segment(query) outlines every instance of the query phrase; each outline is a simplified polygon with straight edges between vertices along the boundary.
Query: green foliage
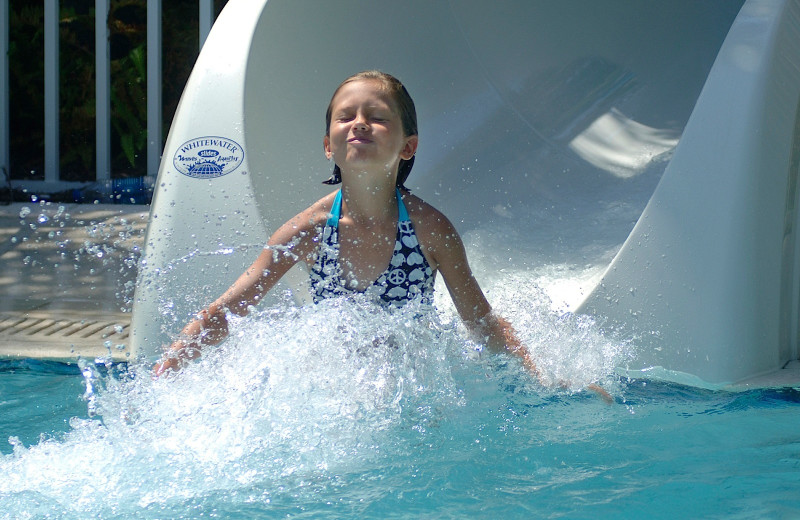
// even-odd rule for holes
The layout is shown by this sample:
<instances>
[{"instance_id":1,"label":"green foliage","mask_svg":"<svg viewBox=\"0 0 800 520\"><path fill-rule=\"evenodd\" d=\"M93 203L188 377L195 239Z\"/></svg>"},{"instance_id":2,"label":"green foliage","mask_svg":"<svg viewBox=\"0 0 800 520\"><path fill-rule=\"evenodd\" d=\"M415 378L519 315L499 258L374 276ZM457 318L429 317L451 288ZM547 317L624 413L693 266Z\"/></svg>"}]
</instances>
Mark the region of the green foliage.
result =
<instances>
[{"instance_id":1,"label":"green foliage","mask_svg":"<svg viewBox=\"0 0 800 520\"><path fill-rule=\"evenodd\" d=\"M10 5L9 25L14 28L9 35L9 81L11 172L13 178L30 178L43 177L44 133L43 121L44 117L44 77L41 65L44 59L43 34L43 9L41 5L34 5L18 0Z\"/></svg>"},{"instance_id":2,"label":"green foliage","mask_svg":"<svg viewBox=\"0 0 800 520\"><path fill-rule=\"evenodd\" d=\"M60 83L59 87L60 151L60 171L62 180L78 181L89 180L94 177L95 161L95 106L94 9L81 10L62 1L60 12Z\"/></svg>"},{"instance_id":3,"label":"green foliage","mask_svg":"<svg viewBox=\"0 0 800 520\"><path fill-rule=\"evenodd\" d=\"M146 174L147 121L146 115L146 0L117 0L111 4L109 19L111 66L111 90L112 160L111 165L116 177L141 176Z\"/></svg>"}]
</instances>

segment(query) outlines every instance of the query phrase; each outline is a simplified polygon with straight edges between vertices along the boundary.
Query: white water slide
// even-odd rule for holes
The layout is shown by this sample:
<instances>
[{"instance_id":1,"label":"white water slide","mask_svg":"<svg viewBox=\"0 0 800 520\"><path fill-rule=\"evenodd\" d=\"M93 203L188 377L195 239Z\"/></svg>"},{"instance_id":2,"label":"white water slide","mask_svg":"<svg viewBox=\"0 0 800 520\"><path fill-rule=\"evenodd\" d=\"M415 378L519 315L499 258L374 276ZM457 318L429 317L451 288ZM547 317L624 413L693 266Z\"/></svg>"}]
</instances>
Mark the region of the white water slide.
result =
<instances>
[{"instance_id":1,"label":"white water slide","mask_svg":"<svg viewBox=\"0 0 800 520\"><path fill-rule=\"evenodd\" d=\"M781 383L781 368L797 361L800 284L800 241L796 240L800 141L800 2L796 0L700 1L546 0L353 0L330 2L303 0L231 0L217 20L187 84L164 150L133 314L132 352L153 357L191 314L227 287L258 253L270 231L330 189L320 184L331 171L321 152L325 108L336 85L354 72L375 67L398 76L408 87L418 106L421 145L408 185L446 213L465 236L486 225L508 230L490 244L518 268L535 268L537 254L566 265L597 256L594 228L624 207L636 212L617 226L617 239L592 282L585 281L571 308L635 338L637 357L627 369L712 387L760 377L761 384ZM301 295L300 272L272 296ZM476 274L480 279L509 266L507 262L483 263Z\"/></svg>"}]
</instances>

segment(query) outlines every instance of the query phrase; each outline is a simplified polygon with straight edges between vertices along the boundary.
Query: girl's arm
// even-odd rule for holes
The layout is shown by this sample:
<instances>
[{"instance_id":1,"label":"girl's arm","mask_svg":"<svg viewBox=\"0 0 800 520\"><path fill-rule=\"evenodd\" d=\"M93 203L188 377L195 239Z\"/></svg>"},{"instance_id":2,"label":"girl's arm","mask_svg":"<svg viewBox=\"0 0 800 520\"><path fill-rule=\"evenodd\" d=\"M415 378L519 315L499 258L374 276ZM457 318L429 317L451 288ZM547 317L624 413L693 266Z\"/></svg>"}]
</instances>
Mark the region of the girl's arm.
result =
<instances>
[{"instance_id":1,"label":"girl's arm","mask_svg":"<svg viewBox=\"0 0 800 520\"><path fill-rule=\"evenodd\" d=\"M531 355L519 339L511 324L502 317L493 312L469 266L463 242L452 224L440 213L434 220L433 232L427 235L430 241L430 250L447 287L459 315L472 333L483 339L490 349L508 352L519 357L527 370L541 381L541 374ZM591 383L587 388L595 392L607 403L613 402L612 396L600 386Z\"/></svg>"},{"instance_id":2,"label":"girl's arm","mask_svg":"<svg viewBox=\"0 0 800 520\"><path fill-rule=\"evenodd\" d=\"M246 315L250 306L257 304L270 289L299 261L308 259L313 254L315 229L311 208L285 224L272 235L267 245L255 261L234 283L225 293L198 314L196 318L186 325L177 340L172 343L160 362L154 366L155 375L158 376L170 370L175 371L180 369L186 361L199 357L202 347L219 344L228 334L228 321L226 317L228 311L240 316Z\"/></svg>"},{"instance_id":3,"label":"girl's arm","mask_svg":"<svg viewBox=\"0 0 800 520\"><path fill-rule=\"evenodd\" d=\"M426 246L443 278L460 317L470 331L483 339L489 348L498 351L506 351L520 357L526 368L539 378L539 370L509 322L494 313L469 266L464 245L459 235L448 219L434 209L427 217L428 231L425 236L428 238Z\"/></svg>"}]
</instances>

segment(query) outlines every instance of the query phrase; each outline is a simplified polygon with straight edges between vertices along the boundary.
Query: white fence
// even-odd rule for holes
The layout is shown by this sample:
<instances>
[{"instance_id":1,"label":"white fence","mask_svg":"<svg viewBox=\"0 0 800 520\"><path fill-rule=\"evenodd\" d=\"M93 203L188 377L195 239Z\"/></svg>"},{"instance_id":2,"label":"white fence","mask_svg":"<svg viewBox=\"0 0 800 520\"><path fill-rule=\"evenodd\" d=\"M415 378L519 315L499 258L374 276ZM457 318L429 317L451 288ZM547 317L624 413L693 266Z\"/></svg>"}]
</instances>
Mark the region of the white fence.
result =
<instances>
[{"instance_id":1,"label":"white fence","mask_svg":"<svg viewBox=\"0 0 800 520\"><path fill-rule=\"evenodd\" d=\"M59 167L59 0L44 0L44 77L45 144L44 181L16 181L28 188L35 189L37 184L55 185L61 182ZM107 22L110 0L95 0L96 86L96 167L95 180L104 181L111 178L111 110L109 36ZM162 34L161 24L162 0L147 0L147 145L147 176L155 176L158 169L163 139L161 130ZM0 124L0 167L5 175L9 175L9 123L10 117L9 94L9 0L0 0ZM198 0L199 14L199 45L201 48L214 20L214 0Z\"/></svg>"}]
</instances>

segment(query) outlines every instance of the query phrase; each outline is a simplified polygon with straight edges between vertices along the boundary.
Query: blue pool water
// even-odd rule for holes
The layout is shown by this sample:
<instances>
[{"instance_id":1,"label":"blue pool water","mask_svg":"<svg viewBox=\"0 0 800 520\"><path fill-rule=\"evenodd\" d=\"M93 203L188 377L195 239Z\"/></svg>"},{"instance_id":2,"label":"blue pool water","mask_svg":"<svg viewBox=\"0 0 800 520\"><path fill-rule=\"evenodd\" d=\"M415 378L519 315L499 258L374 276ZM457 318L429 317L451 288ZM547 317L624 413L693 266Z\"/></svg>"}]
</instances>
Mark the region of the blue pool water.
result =
<instances>
[{"instance_id":1,"label":"blue pool water","mask_svg":"<svg viewBox=\"0 0 800 520\"><path fill-rule=\"evenodd\" d=\"M534 346L546 378L570 381L570 388L553 390L533 381L513 359L482 352L447 315L418 322L415 309L388 317L360 304L335 302L306 309L277 305L237 322L230 340L174 377L153 381L147 366L98 367L90 362L74 367L30 362L5 362L0 373L0 518L14 518L641 518L800 518L800 391L795 389L722 392L615 376L614 369L631 357L631 346L583 319L549 312L544 304L523 310L506 305L523 340ZM611 406L580 388L597 380L616 397Z\"/></svg>"}]
</instances>

